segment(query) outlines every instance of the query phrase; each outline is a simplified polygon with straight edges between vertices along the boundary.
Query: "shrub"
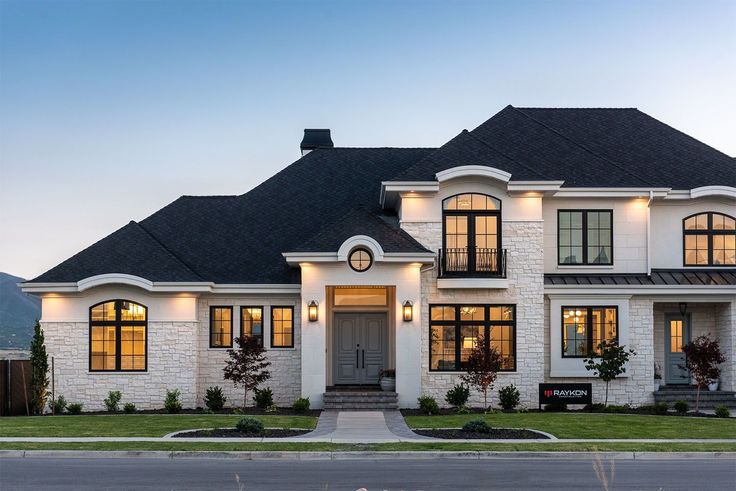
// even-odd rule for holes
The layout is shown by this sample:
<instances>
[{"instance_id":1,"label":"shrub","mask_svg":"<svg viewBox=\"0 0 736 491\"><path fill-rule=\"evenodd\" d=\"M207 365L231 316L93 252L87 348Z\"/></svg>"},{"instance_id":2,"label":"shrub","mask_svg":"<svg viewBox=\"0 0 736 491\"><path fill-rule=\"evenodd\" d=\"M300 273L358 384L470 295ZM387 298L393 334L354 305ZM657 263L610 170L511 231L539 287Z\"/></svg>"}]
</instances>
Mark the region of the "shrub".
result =
<instances>
[{"instance_id":1,"label":"shrub","mask_svg":"<svg viewBox=\"0 0 736 491\"><path fill-rule=\"evenodd\" d=\"M562 412L567 411L567 404L563 403L549 403L544 406L544 411L549 412Z\"/></svg>"},{"instance_id":2,"label":"shrub","mask_svg":"<svg viewBox=\"0 0 736 491\"><path fill-rule=\"evenodd\" d=\"M447 403L456 408L466 405L468 401L470 394L470 388L463 384L456 385L447 392L445 399Z\"/></svg>"},{"instance_id":3,"label":"shrub","mask_svg":"<svg viewBox=\"0 0 736 491\"><path fill-rule=\"evenodd\" d=\"M715 413L716 417L722 418L726 418L730 417L730 411L728 407L724 405L719 405L715 407Z\"/></svg>"},{"instance_id":4,"label":"shrub","mask_svg":"<svg viewBox=\"0 0 736 491\"><path fill-rule=\"evenodd\" d=\"M227 399L224 395L221 387L217 386L210 386L206 391L204 401L207 408L212 411L217 411L222 409Z\"/></svg>"},{"instance_id":5,"label":"shrub","mask_svg":"<svg viewBox=\"0 0 736 491\"><path fill-rule=\"evenodd\" d=\"M120 391L110 391L107 398L103 400L108 412L119 412L119 403L122 398L122 395Z\"/></svg>"},{"instance_id":6,"label":"shrub","mask_svg":"<svg viewBox=\"0 0 736 491\"><path fill-rule=\"evenodd\" d=\"M77 415L81 413L82 412L83 404L81 403L69 403L66 408L68 413L73 415Z\"/></svg>"},{"instance_id":7,"label":"shrub","mask_svg":"<svg viewBox=\"0 0 736 491\"><path fill-rule=\"evenodd\" d=\"M239 415L244 414L244 412L242 408L238 407L234 408L231 410L232 414Z\"/></svg>"},{"instance_id":8,"label":"shrub","mask_svg":"<svg viewBox=\"0 0 736 491\"><path fill-rule=\"evenodd\" d=\"M136 407L134 403L128 402L123 405L123 411L127 414L132 414L136 412Z\"/></svg>"},{"instance_id":9,"label":"shrub","mask_svg":"<svg viewBox=\"0 0 736 491\"><path fill-rule=\"evenodd\" d=\"M490 433L492 428L488 423L481 419L477 419L475 420L471 420L467 422L463 425L462 430L466 432L479 433Z\"/></svg>"},{"instance_id":10,"label":"shrub","mask_svg":"<svg viewBox=\"0 0 736 491\"><path fill-rule=\"evenodd\" d=\"M62 414L67 406L67 402L63 395L59 395L56 400L50 399L48 405L50 410L55 414Z\"/></svg>"},{"instance_id":11,"label":"shrub","mask_svg":"<svg viewBox=\"0 0 736 491\"><path fill-rule=\"evenodd\" d=\"M177 388L173 390L167 390L166 396L164 402L164 406L166 410L170 413L178 413L182 409L182 405L180 401L180 392Z\"/></svg>"},{"instance_id":12,"label":"shrub","mask_svg":"<svg viewBox=\"0 0 736 491\"><path fill-rule=\"evenodd\" d=\"M245 417L240 419L236 425L237 429L245 433L254 433L259 434L263 433L264 429L263 423L259 420L255 418L251 417Z\"/></svg>"},{"instance_id":13,"label":"shrub","mask_svg":"<svg viewBox=\"0 0 736 491\"><path fill-rule=\"evenodd\" d=\"M436 401L433 397L429 396L420 396L418 400L419 409L424 413L430 415L434 413L439 413L439 407Z\"/></svg>"},{"instance_id":14,"label":"shrub","mask_svg":"<svg viewBox=\"0 0 736 491\"><path fill-rule=\"evenodd\" d=\"M469 406L463 405L456 408L457 415L458 414L470 414L471 412L470 408L467 407Z\"/></svg>"},{"instance_id":15,"label":"shrub","mask_svg":"<svg viewBox=\"0 0 736 491\"><path fill-rule=\"evenodd\" d=\"M295 401L292 406L295 412L299 413L303 413L307 412L310 408L310 401L308 397L306 398L300 398Z\"/></svg>"},{"instance_id":16,"label":"shrub","mask_svg":"<svg viewBox=\"0 0 736 491\"><path fill-rule=\"evenodd\" d=\"M505 410L511 410L515 408L519 405L520 399L520 392L513 384L500 388L499 392L500 406Z\"/></svg>"},{"instance_id":17,"label":"shrub","mask_svg":"<svg viewBox=\"0 0 736 491\"><path fill-rule=\"evenodd\" d=\"M679 400L675 402L673 406L676 411L681 414L687 413L689 407L687 402L683 400Z\"/></svg>"},{"instance_id":18,"label":"shrub","mask_svg":"<svg viewBox=\"0 0 736 491\"><path fill-rule=\"evenodd\" d=\"M273 393L270 387L263 389L254 389L255 397L254 397L257 408L266 409L273 405Z\"/></svg>"}]
</instances>

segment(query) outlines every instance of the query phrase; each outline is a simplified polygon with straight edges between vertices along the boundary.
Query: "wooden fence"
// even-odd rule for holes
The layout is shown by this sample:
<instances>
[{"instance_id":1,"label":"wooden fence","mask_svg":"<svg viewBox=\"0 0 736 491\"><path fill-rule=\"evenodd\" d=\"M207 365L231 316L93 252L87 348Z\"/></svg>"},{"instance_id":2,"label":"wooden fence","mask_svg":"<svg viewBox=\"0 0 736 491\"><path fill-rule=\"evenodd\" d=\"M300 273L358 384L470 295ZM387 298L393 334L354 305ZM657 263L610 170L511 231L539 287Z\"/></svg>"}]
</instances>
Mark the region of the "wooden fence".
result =
<instances>
[{"instance_id":1,"label":"wooden fence","mask_svg":"<svg viewBox=\"0 0 736 491\"><path fill-rule=\"evenodd\" d=\"M17 415L28 415L30 410L30 405L31 393L30 389L31 375L31 365L29 360L0 360L0 416Z\"/></svg>"}]
</instances>

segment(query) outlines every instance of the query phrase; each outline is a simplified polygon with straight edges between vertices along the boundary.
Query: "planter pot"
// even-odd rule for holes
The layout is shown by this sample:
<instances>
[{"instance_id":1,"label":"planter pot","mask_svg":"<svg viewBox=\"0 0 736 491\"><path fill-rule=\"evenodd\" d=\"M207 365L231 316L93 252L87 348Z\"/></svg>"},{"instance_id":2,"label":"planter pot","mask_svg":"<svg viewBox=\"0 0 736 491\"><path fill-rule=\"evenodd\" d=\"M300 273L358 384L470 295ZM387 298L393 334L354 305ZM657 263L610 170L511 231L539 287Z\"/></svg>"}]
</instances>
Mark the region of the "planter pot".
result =
<instances>
[{"instance_id":1,"label":"planter pot","mask_svg":"<svg viewBox=\"0 0 736 491\"><path fill-rule=\"evenodd\" d=\"M711 391L717 391L718 389L719 381L717 380L709 384L708 385L708 390Z\"/></svg>"},{"instance_id":2,"label":"planter pot","mask_svg":"<svg viewBox=\"0 0 736 491\"><path fill-rule=\"evenodd\" d=\"M396 385L396 380L395 378L383 377L380 381L381 390L391 392L395 391Z\"/></svg>"}]
</instances>

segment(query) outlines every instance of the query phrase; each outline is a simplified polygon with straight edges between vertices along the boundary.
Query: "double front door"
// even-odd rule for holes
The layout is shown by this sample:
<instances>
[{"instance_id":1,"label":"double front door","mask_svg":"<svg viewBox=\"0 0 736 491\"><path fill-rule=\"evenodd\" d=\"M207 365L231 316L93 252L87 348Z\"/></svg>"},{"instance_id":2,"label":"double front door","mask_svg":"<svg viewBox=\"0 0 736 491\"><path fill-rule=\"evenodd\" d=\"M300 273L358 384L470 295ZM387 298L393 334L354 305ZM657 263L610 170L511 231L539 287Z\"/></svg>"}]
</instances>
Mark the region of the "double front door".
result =
<instances>
[{"instance_id":1,"label":"double front door","mask_svg":"<svg viewBox=\"0 0 736 491\"><path fill-rule=\"evenodd\" d=\"M333 385L358 385L377 384L379 380L379 374L381 369L387 368L387 341L388 333L386 313L335 313L334 317L333 340Z\"/></svg>"},{"instance_id":2,"label":"double front door","mask_svg":"<svg viewBox=\"0 0 736 491\"><path fill-rule=\"evenodd\" d=\"M690 341L690 315L667 314L665 318L665 384L689 384L690 380L689 371L685 368L686 358L682 346Z\"/></svg>"}]
</instances>

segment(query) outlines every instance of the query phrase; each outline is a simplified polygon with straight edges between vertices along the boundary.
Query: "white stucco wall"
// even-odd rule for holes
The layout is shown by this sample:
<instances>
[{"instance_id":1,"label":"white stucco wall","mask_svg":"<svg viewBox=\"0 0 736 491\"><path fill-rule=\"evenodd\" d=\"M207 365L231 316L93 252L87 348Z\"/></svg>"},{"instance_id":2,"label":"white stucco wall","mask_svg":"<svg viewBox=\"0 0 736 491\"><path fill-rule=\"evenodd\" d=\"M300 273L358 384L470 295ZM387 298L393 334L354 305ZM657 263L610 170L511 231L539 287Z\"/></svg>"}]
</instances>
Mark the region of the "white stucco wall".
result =
<instances>
[{"instance_id":1,"label":"white stucco wall","mask_svg":"<svg viewBox=\"0 0 736 491\"><path fill-rule=\"evenodd\" d=\"M684 264L683 255L683 219L694 214L711 211L723 213L736 217L736 200L708 198L692 200L658 200L654 202L651 211L651 244L652 252L651 256L652 268L682 268Z\"/></svg>"}]
</instances>

